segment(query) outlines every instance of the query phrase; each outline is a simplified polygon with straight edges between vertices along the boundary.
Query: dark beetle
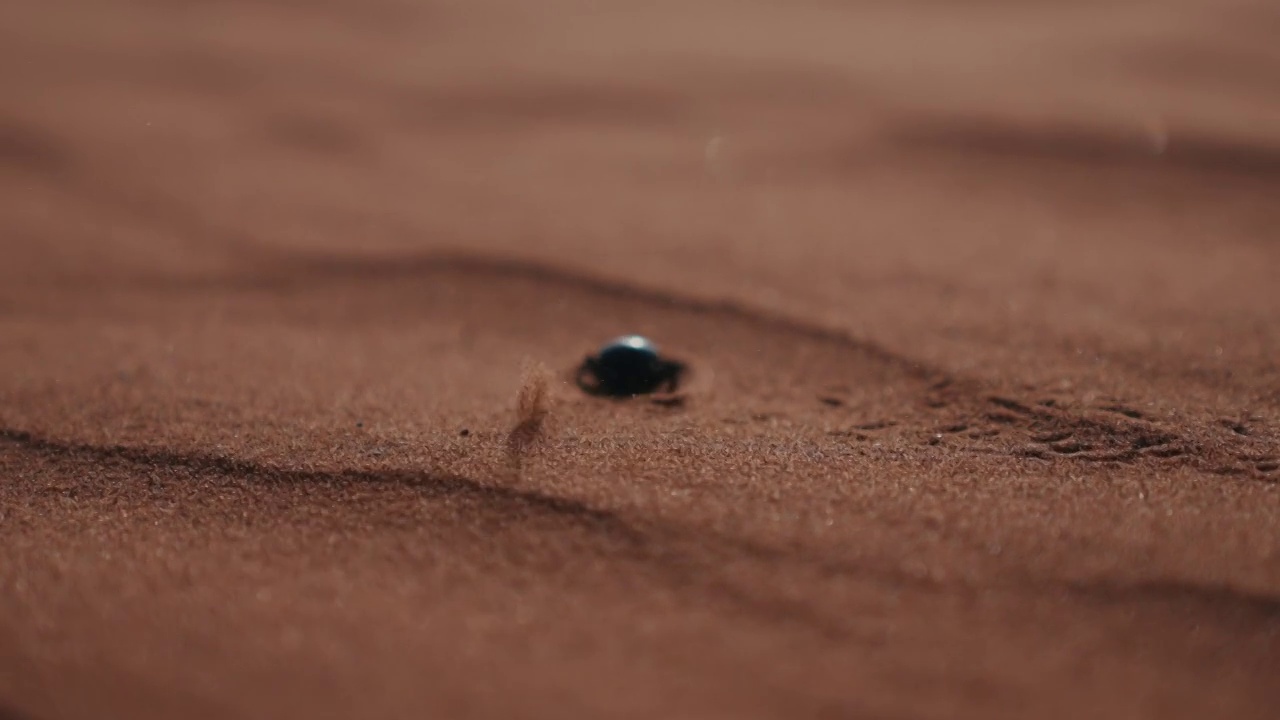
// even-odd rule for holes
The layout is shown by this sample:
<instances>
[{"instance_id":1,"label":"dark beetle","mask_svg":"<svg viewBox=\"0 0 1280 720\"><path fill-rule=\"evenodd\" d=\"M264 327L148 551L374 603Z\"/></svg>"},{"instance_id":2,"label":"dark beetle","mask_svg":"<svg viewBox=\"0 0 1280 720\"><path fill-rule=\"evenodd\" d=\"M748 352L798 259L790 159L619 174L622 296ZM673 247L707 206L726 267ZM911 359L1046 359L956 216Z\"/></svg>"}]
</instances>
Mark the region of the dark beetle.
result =
<instances>
[{"instance_id":1,"label":"dark beetle","mask_svg":"<svg viewBox=\"0 0 1280 720\"><path fill-rule=\"evenodd\" d=\"M597 355L587 357L579 367L576 377L578 385L586 392L596 395L624 397L650 393L660 389L674 391L686 366L681 362L661 358L654 343L636 334L617 338L604 346Z\"/></svg>"}]
</instances>

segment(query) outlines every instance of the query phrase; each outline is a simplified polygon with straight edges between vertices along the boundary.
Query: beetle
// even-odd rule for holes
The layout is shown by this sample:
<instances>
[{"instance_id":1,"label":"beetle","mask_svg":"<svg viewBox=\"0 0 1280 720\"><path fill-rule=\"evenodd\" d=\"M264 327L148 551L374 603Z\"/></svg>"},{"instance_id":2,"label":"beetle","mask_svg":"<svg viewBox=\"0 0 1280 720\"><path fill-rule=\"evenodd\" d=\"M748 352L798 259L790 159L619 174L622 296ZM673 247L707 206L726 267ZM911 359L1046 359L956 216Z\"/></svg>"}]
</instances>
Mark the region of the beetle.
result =
<instances>
[{"instance_id":1,"label":"beetle","mask_svg":"<svg viewBox=\"0 0 1280 720\"><path fill-rule=\"evenodd\" d=\"M596 355L588 356L579 367L575 378L579 387L590 394L618 397L626 397L650 393L662 389L670 392L675 390L686 369L685 363L663 358L653 342L639 335L624 335L605 344Z\"/></svg>"}]
</instances>

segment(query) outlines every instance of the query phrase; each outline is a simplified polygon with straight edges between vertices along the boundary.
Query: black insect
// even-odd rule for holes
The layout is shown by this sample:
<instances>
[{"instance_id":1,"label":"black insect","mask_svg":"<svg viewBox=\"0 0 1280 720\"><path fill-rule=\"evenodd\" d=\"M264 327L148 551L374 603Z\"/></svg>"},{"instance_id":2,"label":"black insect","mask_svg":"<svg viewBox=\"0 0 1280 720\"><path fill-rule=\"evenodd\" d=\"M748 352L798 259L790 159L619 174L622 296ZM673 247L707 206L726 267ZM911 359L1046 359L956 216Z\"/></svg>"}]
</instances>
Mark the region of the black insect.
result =
<instances>
[{"instance_id":1,"label":"black insect","mask_svg":"<svg viewBox=\"0 0 1280 720\"><path fill-rule=\"evenodd\" d=\"M660 390L674 391L687 367L683 363L662 358L654 344L646 338L635 335L628 335L616 339L605 345L597 355L586 358L578 368L576 379L579 387L590 394L623 397L645 394Z\"/></svg>"}]
</instances>

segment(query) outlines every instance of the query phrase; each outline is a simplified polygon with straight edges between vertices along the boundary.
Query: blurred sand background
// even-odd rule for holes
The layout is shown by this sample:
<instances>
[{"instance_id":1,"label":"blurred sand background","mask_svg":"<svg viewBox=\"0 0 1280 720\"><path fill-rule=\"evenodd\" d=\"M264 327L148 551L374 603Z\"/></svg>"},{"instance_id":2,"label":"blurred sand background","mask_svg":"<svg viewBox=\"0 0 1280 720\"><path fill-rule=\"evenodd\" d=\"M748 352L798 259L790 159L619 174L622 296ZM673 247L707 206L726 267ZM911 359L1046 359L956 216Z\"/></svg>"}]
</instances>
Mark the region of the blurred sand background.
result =
<instances>
[{"instance_id":1,"label":"blurred sand background","mask_svg":"<svg viewBox=\"0 0 1280 720\"><path fill-rule=\"evenodd\" d=\"M14 718L455 717L1273 718L1280 705L1280 236L1280 8L1269 2L882 2L139 1L19 0L0 7L0 717ZM622 332L644 332L695 370L678 399L615 402L586 397L565 380L585 354ZM545 417L516 434L521 392Z\"/></svg>"}]
</instances>

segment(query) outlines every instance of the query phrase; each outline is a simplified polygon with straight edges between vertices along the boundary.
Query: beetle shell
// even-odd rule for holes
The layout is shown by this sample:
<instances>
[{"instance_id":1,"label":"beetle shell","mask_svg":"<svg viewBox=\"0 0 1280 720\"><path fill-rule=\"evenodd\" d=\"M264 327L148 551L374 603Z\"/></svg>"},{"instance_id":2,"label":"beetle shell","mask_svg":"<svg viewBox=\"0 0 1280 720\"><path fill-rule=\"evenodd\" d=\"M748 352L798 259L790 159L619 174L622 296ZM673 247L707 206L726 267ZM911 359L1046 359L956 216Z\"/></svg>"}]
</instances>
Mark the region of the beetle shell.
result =
<instances>
[{"instance_id":1,"label":"beetle shell","mask_svg":"<svg viewBox=\"0 0 1280 720\"><path fill-rule=\"evenodd\" d=\"M647 338L639 335L626 335L616 338L603 346L599 352L599 356L603 358L607 353L624 354L632 352L647 354L657 359L659 353L656 344Z\"/></svg>"},{"instance_id":2,"label":"beetle shell","mask_svg":"<svg viewBox=\"0 0 1280 720\"><path fill-rule=\"evenodd\" d=\"M656 345L646 338L636 335L628 335L617 338L604 346L596 357L589 359L587 365L597 381L601 392L616 396L625 396L649 393L670 380L669 363L664 362L658 353Z\"/></svg>"}]
</instances>

